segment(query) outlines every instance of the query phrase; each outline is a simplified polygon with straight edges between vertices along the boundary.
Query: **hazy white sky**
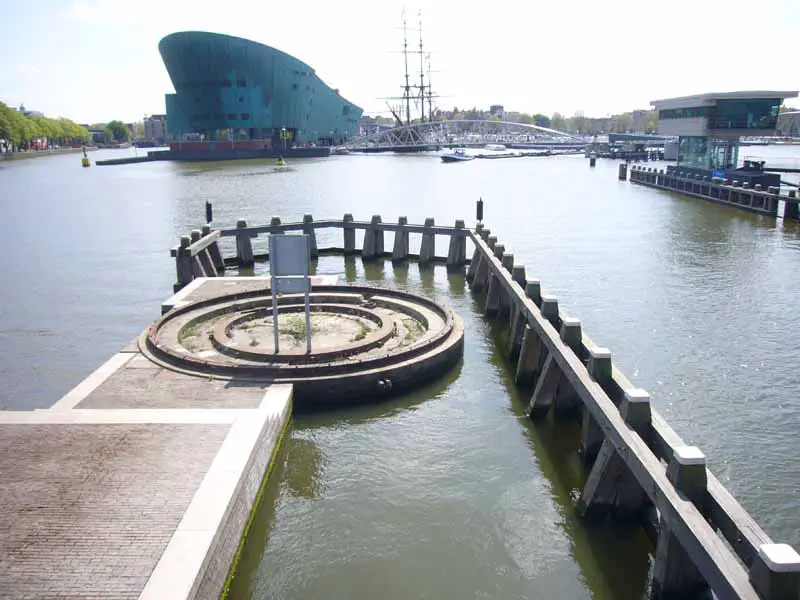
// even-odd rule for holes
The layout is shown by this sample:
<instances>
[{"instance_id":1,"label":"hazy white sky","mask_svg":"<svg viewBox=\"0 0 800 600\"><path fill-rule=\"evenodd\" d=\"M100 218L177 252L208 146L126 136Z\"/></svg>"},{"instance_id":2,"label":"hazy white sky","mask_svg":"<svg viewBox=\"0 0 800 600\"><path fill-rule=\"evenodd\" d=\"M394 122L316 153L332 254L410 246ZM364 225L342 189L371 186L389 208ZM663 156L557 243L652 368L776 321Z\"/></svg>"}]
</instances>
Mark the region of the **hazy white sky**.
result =
<instances>
[{"instance_id":1,"label":"hazy white sky","mask_svg":"<svg viewBox=\"0 0 800 600\"><path fill-rule=\"evenodd\" d=\"M712 91L748 89L800 89L797 46L800 35L800 0L550 0L480 1L425 0L389 2L358 0L83 0L0 0L0 101L83 122L107 121L116 117L129 122L164 110L164 94L173 91L156 46L166 34L182 30L204 30L240 36L276 47L310 64L324 81L370 113L387 109L382 98L402 92L402 10L412 23L422 11L425 44L432 54L433 84L440 108L504 105L507 110L572 114L578 109L593 117L647 106L652 99ZM417 73L419 56L412 63Z\"/></svg>"}]
</instances>

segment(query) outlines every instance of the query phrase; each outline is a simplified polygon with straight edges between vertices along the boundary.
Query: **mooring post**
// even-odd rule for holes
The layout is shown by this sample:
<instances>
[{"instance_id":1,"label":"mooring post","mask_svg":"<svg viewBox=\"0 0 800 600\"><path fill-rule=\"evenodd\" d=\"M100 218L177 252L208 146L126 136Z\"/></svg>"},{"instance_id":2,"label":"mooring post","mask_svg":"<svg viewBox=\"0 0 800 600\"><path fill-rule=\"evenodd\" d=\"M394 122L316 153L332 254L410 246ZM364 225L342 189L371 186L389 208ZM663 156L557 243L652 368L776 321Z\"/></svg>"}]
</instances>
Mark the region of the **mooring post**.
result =
<instances>
[{"instance_id":1,"label":"mooring post","mask_svg":"<svg viewBox=\"0 0 800 600\"><path fill-rule=\"evenodd\" d=\"M489 255L484 252L476 245L476 251L478 254L477 266L475 270L475 275L470 288L475 291L483 290L488 284L488 280L491 272L490 263L491 259Z\"/></svg>"},{"instance_id":2,"label":"mooring post","mask_svg":"<svg viewBox=\"0 0 800 600\"><path fill-rule=\"evenodd\" d=\"M566 378L561 377L558 384L554 402L554 412L556 417L561 418L567 417L574 414L580 405L580 399L573 387ZM571 317L567 317L561 320L561 326L559 334L562 341L576 356L580 357L580 352L582 341L582 332L581 323L579 319Z\"/></svg>"},{"instance_id":3,"label":"mooring post","mask_svg":"<svg viewBox=\"0 0 800 600\"><path fill-rule=\"evenodd\" d=\"M509 328L507 334L507 339L506 352L510 360L514 362L519 354L522 338L524 331L525 320L520 309L515 300L516 296L512 294L510 297L510 311ZM524 289L525 283L525 267L522 265L514 265L512 268L512 280Z\"/></svg>"},{"instance_id":4,"label":"mooring post","mask_svg":"<svg viewBox=\"0 0 800 600\"><path fill-rule=\"evenodd\" d=\"M467 270L466 277L467 281L470 283L474 282L477 271L481 257L481 251L478 244L474 244L475 246L472 257Z\"/></svg>"},{"instance_id":5,"label":"mooring post","mask_svg":"<svg viewBox=\"0 0 800 600\"><path fill-rule=\"evenodd\" d=\"M487 292L484 308L484 314L487 316L493 316L497 314L500 308L501 300L501 285L497 277L491 272L489 276Z\"/></svg>"},{"instance_id":6,"label":"mooring post","mask_svg":"<svg viewBox=\"0 0 800 600\"><path fill-rule=\"evenodd\" d=\"M652 594L655 599L667 597L696 597L707 590L708 586L692 559L669 528L669 524L662 519L661 527L656 550L653 571ZM667 477L677 490L698 506L702 506L706 495L707 475L705 457L698 447L680 446L675 448L667 468Z\"/></svg>"},{"instance_id":7,"label":"mooring post","mask_svg":"<svg viewBox=\"0 0 800 600\"><path fill-rule=\"evenodd\" d=\"M202 276L207 277L212 277L216 276L216 270L212 263L211 259L205 249L195 254L194 260L196 261L199 268L198 269ZM203 238L202 230L193 230L191 233L191 240L193 244L199 241Z\"/></svg>"},{"instance_id":8,"label":"mooring post","mask_svg":"<svg viewBox=\"0 0 800 600\"><path fill-rule=\"evenodd\" d=\"M244 230L248 227L245 219L238 219L236 228L238 230L236 236L237 262L240 267L248 267L254 265L254 258L250 234Z\"/></svg>"},{"instance_id":9,"label":"mooring post","mask_svg":"<svg viewBox=\"0 0 800 600\"><path fill-rule=\"evenodd\" d=\"M604 517L608 512L612 512L616 518L625 519L636 517L645 507L646 494L614 447L610 440L606 439L603 443L583 490L578 506L579 512L586 517ZM651 410L649 394L643 389L633 388L625 390L624 398L620 406L620 413L626 424L644 440L648 440L651 422Z\"/></svg>"},{"instance_id":10,"label":"mooring post","mask_svg":"<svg viewBox=\"0 0 800 600\"><path fill-rule=\"evenodd\" d=\"M798 218L798 205L796 201L796 190L790 190L788 193L788 198L784 204L784 211L783 218L797 220Z\"/></svg>"},{"instance_id":11,"label":"mooring post","mask_svg":"<svg viewBox=\"0 0 800 600\"><path fill-rule=\"evenodd\" d=\"M493 254L495 246L498 242L498 240L497 236L489 235L488 235L486 239L486 241L487 245L492 252Z\"/></svg>"},{"instance_id":12,"label":"mooring post","mask_svg":"<svg viewBox=\"0 0 800 600\"><path fill-rule=\"evenodd\" d=\"M493 252L493 256L501 260L506 248L504 244L496 242L492 248Z\"/></svg>"},{"instance_id":13,"label":"mooring post","mask_svg":"<svg viewBox=\"0 0 800 600\"><path fill-rule=\"evenodd\" d=\"M379 226L382 223L380 215L373 215L370 224L365 233L362 255L362 259L374 259L380 257L384 251L384 236L383 229Z\"/></svg>"},{"instance_id":14,"label":"mooring post","mask_svg":"<svg viewBox=\"0 0 800 600\"><path fill-rule=\"evenodd\" d=\"M487 228L483 228L478 232L480 236L483 241L488 243L488 239L491 233L491 230Z\"/></svg>"},{"instance_id":15,"label":"mooring post","mask_svg":"<svg viewBox=\"0 0 800 600\"><path fill-rule=\"evenodd\" d=\"M800 587L800 555L789 544L776 544L772 543L760 546L751 566L749 576L751 582L759 595L766 600L796 600L800 595L798 591Z\"/></svg>"},{"instance_id":16,"label":"mooring post","mask_svg":"<svg viewBox=\"0 0 800 600\"><path fill-rule=\"evenodd\" d=\"M529 416L533 419L539 419L545 416L554 402L562 376L560 368L554 358L552 352L548 352L529 403ZM546 295L541 298L540 310L543 317L548 320L553 327L558 328L559 314L557 297Z\"/></svg>"},{"instance_id":17,"label":"mooring post","mask_svg":"<svg viewBox=\"0 0 800 600\"><path fill-rule=\"evenodd\" d=\"M408 220L406 216L400 216L398 219L398 225L400 228L395 232L392 256L392 261L397 262L407 260L409 253L409 233L406 227L408 223Z\"/></svg>"},{"instance_id":18,"label":"mooring post","mask_svg":"<svg viewBox=\"0 0 800 600\"><path fill-rule=\"evenodd\" d=\"M318 248L316 240L313 216L310 214L304 214L303 219L303 223L304 225L302 230L305 235L309 236L310 258L314 259L318 257Z\"/></svg>"},{"instance_id":19,"label":"mooring post","mask_svg":"<svg viewBox=\"0 0 800 600\"><path fill-rule=\"evenodd\" d=\"M604 439L604 433L586 406L584 406L582 417L582 433L580 453L586 463L591 464L597 455ZM613 370L610 351L606 348L598 347L591 347L587 369L590 375L604 390L612 378Z\"/></svg>"},{"instance_id":20,"label":"mooring post","mask_svg":"<svg viewBox=\"0 0 800 600\"><path fill-rule=\"evenodd\" d=\"M591 155L589 159L589 166L593 168L596 166L596 156L592 155Z\"/></svg>"},{"instance_id":21,"label":"mooring post","mask_svg":"<svg viewBox=\"0 0 800 600\"><path fill-rule=\"evenodd\" d=\"M462 267L466 262L466 236L461 234L453 233L450 238L447 261L447 266L450 270ZM465 230L465 221L460 219L455 221L454 230Z\"/></svg>"},{"instance_id":22,"label":"mooring post","mask_svg":"<svg viewBox=\"0 0 800 600\"><path fill-rule=\"evenodd\" d=\"M423 232L422 235L419 258L419 264L425 264L431 262L435 256L435 234L432 232ZM432 228L435 224L433 218L426 218L423 226L427 229Z\"/></svg>"},{"instance_id":23,"label":"mooring post","mask_svg":"<svg viewBox=\"0 0 800 600\"><path fill-rule=\"evenodd\" d=\"M618 176L620 181L626 181L627 179L627 165L624 163L620 163L619 166L619 172Z\"/></svg>"},{"instance_id":24,"label":"mooring post","mask_svg":"<svg viewBox=\"0 0 800 600\"><path fill-rule=\"evenodd\" d=\"M215 270L218 273L224 271L225 265L217 239L207 247L208 253ZM202 227L202 233L203 237L211 234L211 226L207 224Z\"/></svg>"},{"instance_id":25,"label":"mooring post","mask_svg":"<svg viewBox=\"0 0 800 600\"><path fill-rule=\"evenodd\" d=\"M188 236L181 236L180 243L176 255L176 273L177 281L174 287L176 292L194 279L192 264L192 259L189 247L191 244L191 238Z\"/></svg>"},{"instance_id":26,"label":"mooring post","mask_svg":"<svg viewBox=\"0 0 800 600\"><path fill-rule=\"evenodd\" d=\"M346 213L343 218L344 255L349 256L356 253L355 234L355 230L352 225L354 219L352 214Z\"/></svg>"},{"instance_id":27,"label":"mooring post","mask_svg":"<svg viewBox=\"0 0 800 600\"><path fill-rule=\"evenodd\" d=\"M556 296L548 295L541 296L540 307L541 313L544 318L549 321L554 328L559 329L559 315L558 300Z\"/></svg>"},{"instance_id":28,"label":"mooring post","mask_svg":"<svg viewBox=\"0 0 800 600\"><path fill-rule=\"evenodd\" d=\"M531 299L534 304L538 307L541 305L542 296L541 293L541 284L539 279L532 279L526 281L525 288L525 293L527 297Z\"/></svg>"}]
</instances>

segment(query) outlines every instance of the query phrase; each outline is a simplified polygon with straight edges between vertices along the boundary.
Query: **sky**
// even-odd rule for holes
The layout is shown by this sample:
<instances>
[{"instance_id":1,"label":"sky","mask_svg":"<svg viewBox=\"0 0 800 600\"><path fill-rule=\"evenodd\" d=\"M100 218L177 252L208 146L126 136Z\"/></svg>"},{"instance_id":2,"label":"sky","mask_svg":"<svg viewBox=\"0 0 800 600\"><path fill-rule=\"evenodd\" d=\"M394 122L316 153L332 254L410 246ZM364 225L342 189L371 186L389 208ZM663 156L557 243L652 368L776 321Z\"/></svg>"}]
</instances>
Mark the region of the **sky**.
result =
<instances>
[{"instance_id":1,"label":"sky","mask_svg":"<svg viewBox=\"0 0 800 600\"><path fill-rule=\"evenodd\" d=\"M248 38L283 50L312 66L325 82L370 114L386 113L386 97L400 95L403 76L403 11L410 25L409 37L418 45L417 21L422 14L424 48L431 53L431 79L439 108L484 108L500 103L509 111L573 114L578 111L595 117L649 107L649 100L699 93L739 90L800 90L800 72L797 68L797 42L800 31L800 0L663 0L536 0L494 1L410 0L397 2L350 0L227 0L220 2L197 0L0 0L0 101L83 123L141 120L145 115L165 112L164 94L174 91L158 51L158 40L172 32L186 30L210 31ZM410 55L412 76L419 77L419 55Z\"/></svg>"}]
</instances>

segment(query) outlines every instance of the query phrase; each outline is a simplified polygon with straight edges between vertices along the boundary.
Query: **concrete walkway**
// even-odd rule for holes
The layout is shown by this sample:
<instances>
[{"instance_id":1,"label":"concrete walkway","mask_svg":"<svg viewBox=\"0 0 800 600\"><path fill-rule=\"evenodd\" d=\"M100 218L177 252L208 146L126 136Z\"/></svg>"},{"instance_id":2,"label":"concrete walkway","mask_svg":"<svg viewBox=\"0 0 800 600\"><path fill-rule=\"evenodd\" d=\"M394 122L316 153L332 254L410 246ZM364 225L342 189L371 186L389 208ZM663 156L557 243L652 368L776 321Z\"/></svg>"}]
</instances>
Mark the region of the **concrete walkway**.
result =
<instances>
[{"instance_id":1,"label":"concrete walkway","mask_svg":"<svg viewBox=\"0 0 800 600\"><path fill-rule=\"evenodd\" d=\"M150 363L133 343L114 356L48 410L0 413L0 599L163 599L218 598L282 434L291 418L292 386L242 384L181 375Z\"/></svg>"}]
</instances>

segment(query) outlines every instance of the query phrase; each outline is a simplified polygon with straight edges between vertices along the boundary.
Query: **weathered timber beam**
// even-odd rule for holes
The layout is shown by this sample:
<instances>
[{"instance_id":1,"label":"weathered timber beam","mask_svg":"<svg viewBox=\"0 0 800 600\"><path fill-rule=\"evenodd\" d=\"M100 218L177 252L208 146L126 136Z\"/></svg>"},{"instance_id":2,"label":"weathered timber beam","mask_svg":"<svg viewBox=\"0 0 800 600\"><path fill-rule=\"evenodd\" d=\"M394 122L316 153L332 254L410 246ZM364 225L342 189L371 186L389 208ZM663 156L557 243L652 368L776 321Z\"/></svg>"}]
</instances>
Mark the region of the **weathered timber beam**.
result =
<instances>
[{"instance_id":1,"label":"weathered timber beam","mask_svg":"<svg viewBox=\"0 0 800 600\"><path fill-rule=\"evenodd\" d=\"M581 359L573 353L561 339L555 328L542 316L540 311L511 278L510 274L492 254L485 242L472 233L471 239L485 254L490 271L497 281L514 299L532 329L549 351L552 358L626 464L644 491L659 510L663 518L713 590L722 596L754 600L759 597L750 583L747 570L731 552L692 502L676 490L660 461L637 433L628 428L616 406L597 382L591 379Z\"/></svg>"}]
</instances>

